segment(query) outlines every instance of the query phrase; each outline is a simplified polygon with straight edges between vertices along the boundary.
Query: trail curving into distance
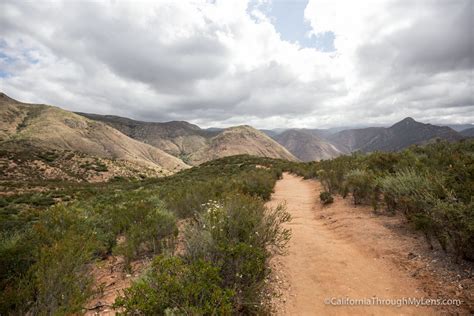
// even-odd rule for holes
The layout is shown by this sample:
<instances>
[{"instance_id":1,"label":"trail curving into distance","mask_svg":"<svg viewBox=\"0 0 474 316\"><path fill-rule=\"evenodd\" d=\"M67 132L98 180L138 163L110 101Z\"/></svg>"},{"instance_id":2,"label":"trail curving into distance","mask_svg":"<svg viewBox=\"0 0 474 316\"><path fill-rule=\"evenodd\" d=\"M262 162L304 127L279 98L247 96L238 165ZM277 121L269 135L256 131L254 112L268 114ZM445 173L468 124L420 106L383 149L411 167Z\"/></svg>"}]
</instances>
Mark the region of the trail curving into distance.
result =
<instances>
[{"instance_id":1,"label":"trail curving into distance","mask_svg":"<svg viewBox=\"0 0 474 316\"><path fill-rule=\"evenodd\" d=\"M285 173L282 180L278 181L269 206L273 206L286 201L288 211L292 214L292 220L288 225L292 230L292 237L289 243L288 255L275 257L279 278L285 280L285 287L282 298L276 303L275 309L276 315L436 315L432 308L409 306L398 307L390 306L333 306L325 304L325 300L332 298L347 298L359 299L376 297L383 299L410 297L427 297L414 279L409 277L405 272L399 271L397 266L381 258L379 254L368 249L363 249L349 238L345 238L320 218L322 209L319 200L321 185L317 182ZM342 207L335 202L333 207ZM369 224L367 230L372 229ZM378 230L373 234L380 234ZM377 238L385 238L378 235Z\"/></svg>"}]
</instances>

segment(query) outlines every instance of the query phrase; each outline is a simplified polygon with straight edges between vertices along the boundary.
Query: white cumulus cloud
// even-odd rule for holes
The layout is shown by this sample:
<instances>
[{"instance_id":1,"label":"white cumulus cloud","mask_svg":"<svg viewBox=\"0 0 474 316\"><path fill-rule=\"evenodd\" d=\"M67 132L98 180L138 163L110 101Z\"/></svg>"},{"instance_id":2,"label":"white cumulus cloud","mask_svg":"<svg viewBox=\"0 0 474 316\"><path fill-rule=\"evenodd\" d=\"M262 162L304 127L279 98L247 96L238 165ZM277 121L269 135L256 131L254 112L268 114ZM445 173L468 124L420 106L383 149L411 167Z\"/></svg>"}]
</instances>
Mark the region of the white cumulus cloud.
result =
<instances>
[{"instance_id":1,"label":"white cumulus cloud","mask_svg":"<svg viewBox=\"0 0 474 316\"><path fill-rule=\"evenodd\" d=\"M222 126L236 124L249 124L266 128L285 126L302 127L323 127L360 124L387 124L408 115L437 123L457 122L466 123L474 121L473 70L473 5L471 0L368 1L310 0L303 14L315 35L330 31L335 34L334 52L324 52L282 40L279 31L261 9L271 1L260 1L258 5L241 0L191 1L22 1L4 0L0 5L0 90L19 100L52 104L71 110L120 115L145 120L187 120L206 126Z\"/></svg>"}]
</instances>

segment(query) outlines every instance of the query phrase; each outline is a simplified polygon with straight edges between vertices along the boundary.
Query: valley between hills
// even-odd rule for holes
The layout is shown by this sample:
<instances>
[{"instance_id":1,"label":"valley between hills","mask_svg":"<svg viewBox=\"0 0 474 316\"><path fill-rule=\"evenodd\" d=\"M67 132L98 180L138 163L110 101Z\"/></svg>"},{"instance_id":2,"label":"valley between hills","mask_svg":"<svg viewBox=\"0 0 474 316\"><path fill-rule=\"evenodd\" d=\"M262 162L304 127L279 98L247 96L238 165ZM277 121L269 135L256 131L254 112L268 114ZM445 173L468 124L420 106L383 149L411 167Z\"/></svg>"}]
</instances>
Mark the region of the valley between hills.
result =
<instances>
[{"instance_id":1,"label":"valley between hills","mask_svg":"<svg viewBox=\"0 0 474 316\"><path fill-rule=\"evenodd\" d=\"M69 112L55 106L23 103L0 93L0 119L2 123L0 130L0 158L4 171L1 176L3 180L30 179L48 180L63 179L78 181L99 182L122 176L140 178L169 175L181 170L223 157L242 154L304 162L324 160L355 152L398 151L413 145L423 145L438 140L457 141L472 137L471 127L459 132L449 127L426 124L407 118L389 127L372 127L340 130L336 129L308 129L258 130L250 126L236 126L223 129L204 129L184 121L161 122L144 122L116 116Z\"/></svg>"},{"instance_id":2,"label":"valley between hills","mask_svg":"<svg viewBox=\"0 0 474 316\"><path fill-rule=\"evenodd\" d=\"M114 116L71 112L51 105L26 104L0 93L0 315L112 315L118 313L141 315L365 315L369 314L406 315L468 315L474 313L474 199L474 144L471 127L458 131L449 127L425 124L408 117L388 127L370 127L354 129L305 129L259 130L247 125L224 128L203 129L187 122L145 122ZM434 299L429 306L352 305L336 306L326 299L369 299L374 298L399 300L405 298Z\"/></svg>"}]
</instances>

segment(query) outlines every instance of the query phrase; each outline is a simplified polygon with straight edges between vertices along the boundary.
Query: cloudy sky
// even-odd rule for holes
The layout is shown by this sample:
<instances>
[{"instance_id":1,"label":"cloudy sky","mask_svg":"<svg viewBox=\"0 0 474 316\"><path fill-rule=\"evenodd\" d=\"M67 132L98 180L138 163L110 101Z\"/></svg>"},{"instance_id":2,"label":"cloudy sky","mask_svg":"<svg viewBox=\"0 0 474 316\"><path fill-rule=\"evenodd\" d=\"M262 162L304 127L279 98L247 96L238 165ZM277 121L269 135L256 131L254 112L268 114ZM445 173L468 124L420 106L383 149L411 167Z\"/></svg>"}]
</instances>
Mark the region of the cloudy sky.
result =
<instances>
[{"instance_id":1,"label":"cloudy sky","mask_svg":"<svg viewBox=\"0 0 474 316\"><path fill-rule=\"evenodd\" d=\"M224 0L78 1L43 1L1 0L0 5L0 90L19 100L56 105L71 110L124 116L149 121L187 120L205 127L249 124L261 128L286 127L323 127L390 124L407 116L431 123L474 123L474 0L285 0Z\"/></svg>"}]
</instances>

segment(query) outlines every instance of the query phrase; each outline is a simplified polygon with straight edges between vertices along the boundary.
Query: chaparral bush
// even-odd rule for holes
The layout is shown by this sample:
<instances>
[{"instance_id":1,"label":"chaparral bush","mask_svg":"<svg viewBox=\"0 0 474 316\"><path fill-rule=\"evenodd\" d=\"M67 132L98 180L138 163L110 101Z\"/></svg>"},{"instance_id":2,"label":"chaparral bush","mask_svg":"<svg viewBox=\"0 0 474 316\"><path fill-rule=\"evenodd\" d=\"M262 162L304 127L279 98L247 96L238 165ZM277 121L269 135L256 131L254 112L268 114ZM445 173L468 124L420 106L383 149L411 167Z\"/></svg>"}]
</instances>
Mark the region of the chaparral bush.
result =
<instances>
[{"instance_id":1,"label":"chaparral bush","mask_svg":"<svg viewBox=\"0 0 474 316\"><path fill-rule=\"evenodd\" d=\"M330 192L326 192L328 191L324 191L320 193L320 200L324 205L328 204L333 203L334 199Z\"/></svg>"},{"instance_id":2,"label":"chaparral bush","mask_svg":"<svg viewBox=\"0 0 474 316\"><path fill-rule=\"evenodd\" d=\"M124 295L116 300L115 306L121 308L125 314L142 315L228 315L232 313L232 301L235 291L224 287L220 276L219 269L207 261L199 260L188 262L179 257L167 257L162 255L154 258L150 269L128 289L126 289Z\"/></svg>"},{"instance_id":3,"label":"chaparral bush","mask_svg":"<svg viewBox=\"0 0 474 316\"><path fill-rule=\"evenodd\" d=\"M349 193L351 193L353 200L355 205L366 203L368 203L374 192L374 184L375 184L373 176L368 171L359 169L355 169L348 172L346 176L345 184Z\"/></svg>"},{"instance_id":4,"label":"chaparral bush","mask_svg":"<svg viewBox=\"0 0 474 316\"><path fill-rule=\"evenodd\" d=\"M205 260L211 262L219 268L224 287L233 289L235 293L233 301L235 309L243 313L248 313L258 311L261 292L264 285L264 280L269 271L267 263L269 258L275 253L281 253L285 248L290 236L290 231L281 225L290 220L290 216L285 210L284 206L280 206L273 209L266 208L261 200L243 195L231 195L221 200L208 203L207 208L186 230L186 257L190 260Z\"/></svg>"}]
</instances>

